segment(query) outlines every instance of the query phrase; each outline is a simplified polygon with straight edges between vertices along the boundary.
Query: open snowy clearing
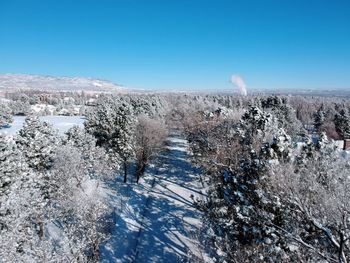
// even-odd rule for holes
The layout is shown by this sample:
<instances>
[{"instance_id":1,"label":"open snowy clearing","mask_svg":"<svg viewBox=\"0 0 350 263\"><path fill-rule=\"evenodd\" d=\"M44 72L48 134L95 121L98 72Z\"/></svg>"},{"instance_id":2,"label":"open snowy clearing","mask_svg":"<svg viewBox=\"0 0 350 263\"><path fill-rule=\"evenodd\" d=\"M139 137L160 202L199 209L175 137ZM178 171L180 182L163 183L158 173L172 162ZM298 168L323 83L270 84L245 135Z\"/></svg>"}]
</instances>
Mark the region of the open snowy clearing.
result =
<instances>
[{"instance_id":1,"label":"open snowy clearing","mask_svg":"<svg viewBox=\"0 0 350 263\"><path fill-rule=\"evenodd\" d=\"M84 122L84 117L82 116L43 116L39 117L41 121L44 121L52 125L54 129L58 130L60 134L61 134L65 133L68 129L76 125L82 127ZM24 123L26 116L13 116L14 120L10 128L6 128L0 129L0 134L13 135L17 133L22 127Z\"/></svg>"},{"instance_id":2,"label":"open snowy clearing","mask_svg":"<svg viewBox=\"0 0 350 263\"><path fill-rule=\"evenodd\" d=\"M187 141L180 138L179 134L172 134L169 139L167 149L158 158L154 166L149 167L140 184L136 185L128 184L114 193L110 193L110 198L115 202L115 225L110 239L102 248L101 262L133 262L137 263L150 262L205 262L199 239L202 215L194 206L191 197L202 198L200 179L200 171L192 166L187 160Z\"/></svg>"}]
</instances>

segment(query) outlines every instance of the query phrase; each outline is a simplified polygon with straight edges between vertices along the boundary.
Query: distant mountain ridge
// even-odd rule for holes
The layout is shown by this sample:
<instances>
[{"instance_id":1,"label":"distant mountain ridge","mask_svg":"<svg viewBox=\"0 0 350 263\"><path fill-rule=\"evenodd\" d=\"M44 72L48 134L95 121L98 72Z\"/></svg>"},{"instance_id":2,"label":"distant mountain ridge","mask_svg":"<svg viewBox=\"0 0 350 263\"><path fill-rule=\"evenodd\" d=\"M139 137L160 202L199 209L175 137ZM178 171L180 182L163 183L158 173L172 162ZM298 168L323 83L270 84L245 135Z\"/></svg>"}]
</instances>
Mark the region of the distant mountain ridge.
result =
<instances>
[{"instance_id":1,"label":"distant mountain ridge","mask_svg":"<svg viewBox=\"0 0 350 263\"><path fill-rule=\"evenodd\" d=\"M61 77L40 75L26 74L19 74L7 73L5 74L0 74L0 90L6 91L15 90L39 90L56 92L61 91L67 91L65 92L74 91L99 92L122 93L126 93L127 89L120 85L114 83L110 81L86 77Z\"/></svg>"}]
</instances>

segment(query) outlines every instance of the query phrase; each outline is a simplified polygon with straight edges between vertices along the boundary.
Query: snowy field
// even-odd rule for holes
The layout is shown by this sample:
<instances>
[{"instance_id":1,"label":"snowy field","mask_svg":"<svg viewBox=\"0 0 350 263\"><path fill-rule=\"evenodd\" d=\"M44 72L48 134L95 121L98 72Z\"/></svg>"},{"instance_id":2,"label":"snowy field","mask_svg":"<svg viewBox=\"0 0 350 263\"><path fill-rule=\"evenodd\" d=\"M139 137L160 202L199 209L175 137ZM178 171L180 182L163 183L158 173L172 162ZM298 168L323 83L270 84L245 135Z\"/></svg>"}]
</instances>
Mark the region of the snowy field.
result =
<instances>
[{"instance_id":1,"label":"snowy field","mask_svg":"<svg viewBox=\"0 0 350 263\"><path fill-rule=\"evenodd\" d=\"M82 116L41 116L43 117L39 117L41 121L44 121L52 125L54 129L58 130L60 134L62 134L75 125L82 127L84 122L84 117ZM14 116L14 120L10 128L6 128L0 129L0 134L13 135L17 133L22 127L25 120L26 116Z\"/></svg>"}]
</instances>

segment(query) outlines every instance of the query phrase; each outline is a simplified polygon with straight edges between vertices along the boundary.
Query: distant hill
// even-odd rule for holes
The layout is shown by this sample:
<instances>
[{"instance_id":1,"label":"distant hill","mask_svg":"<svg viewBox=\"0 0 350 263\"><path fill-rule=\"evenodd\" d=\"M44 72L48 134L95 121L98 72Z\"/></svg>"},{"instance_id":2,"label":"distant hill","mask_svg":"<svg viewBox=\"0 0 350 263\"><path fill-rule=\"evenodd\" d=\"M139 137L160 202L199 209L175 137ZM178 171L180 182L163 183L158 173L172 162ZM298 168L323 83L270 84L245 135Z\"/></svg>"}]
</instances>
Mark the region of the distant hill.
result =
<instances>
[{"instance_id":1,"label":"distant hill","mask_svg":"<svg viewBox=\"0 0 350 263\"><path fill-rule=\"evenodd\" d=\"M83 77L60 77L39 75L25 74L0 74L0 90L4 91L17 90L40 90L56 92L59 91L75 91L98 92L123 93L127 93L127 89L119 85L113 83L109 81L91 78Z\"/></svg>"}]
</instances>

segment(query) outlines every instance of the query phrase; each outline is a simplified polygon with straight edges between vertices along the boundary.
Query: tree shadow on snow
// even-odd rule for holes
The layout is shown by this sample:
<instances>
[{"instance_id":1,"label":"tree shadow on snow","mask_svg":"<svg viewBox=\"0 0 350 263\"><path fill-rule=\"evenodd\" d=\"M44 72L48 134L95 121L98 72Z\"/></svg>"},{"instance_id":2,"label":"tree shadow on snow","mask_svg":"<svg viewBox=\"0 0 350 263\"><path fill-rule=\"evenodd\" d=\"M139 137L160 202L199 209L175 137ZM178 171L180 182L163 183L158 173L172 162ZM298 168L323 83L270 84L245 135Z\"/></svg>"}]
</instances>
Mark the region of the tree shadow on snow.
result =
<instances>
[{"instance_id":1,"label":"tree shadow on snow","mask_svg":"<svg viewBox=\"0 0 350 263\"><path fill-rule=\"evenodd\" d=\"M199 180L200 170L192 166L187 160L187 152L183 150L186 146L180 138L176 138L168 143L169 148L158 156L155 167L148 167L143 183L136 185L125 184L121 186L119 182L116 183L118 198L110 197L116 199L114 217L115 224L112 229L111 238L101 248L101 262L139 262L187 262L188 253L193 249L186 240L190 240L199 233L199 227L197 223L201 216L200 212L196 210L190 197L191 194L201 194ZM152 187L155 182L156 186Z\"/></svg>"}]
</instances>

